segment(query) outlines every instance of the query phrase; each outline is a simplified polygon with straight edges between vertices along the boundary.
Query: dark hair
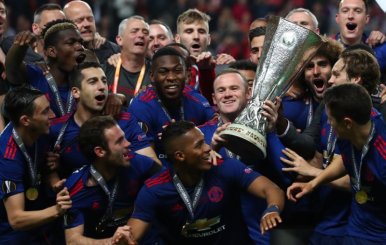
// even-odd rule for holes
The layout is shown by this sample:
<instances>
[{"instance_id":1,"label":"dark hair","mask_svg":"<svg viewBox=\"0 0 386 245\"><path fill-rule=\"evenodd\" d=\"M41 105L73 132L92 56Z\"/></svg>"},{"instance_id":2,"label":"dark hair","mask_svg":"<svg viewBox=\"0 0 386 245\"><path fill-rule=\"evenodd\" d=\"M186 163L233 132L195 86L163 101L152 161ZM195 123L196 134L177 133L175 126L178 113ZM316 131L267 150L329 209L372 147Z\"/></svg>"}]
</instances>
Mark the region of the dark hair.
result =
<instances>
[{"instance_id":1,"label":"dark hair","mask_svg":"<svg viewBox=\"0 0 386 245\"><path fill-rule=\"evenodd\" d=\"M70 86L70 87L74 87L81 88L81 82L84 78L83 74L82 76L82 72L84 69L93 68L101 68L101 66L99 63L95 62L84 62L79 64L71 71L71 72L69 76Z\"/></svg>"},{"instance_id":2,"label":"dark hair","mask_svg":"<svg viewBox=\"0 0 386 245\"><path fill-rule=\"evenodd\" d=\"M232 62L229 66L229 68L232 68L238 70L248 70L256 72L257 66L258 65L254 63L247 59L243 59L245 60L239 60Z\"/></svg>"},{"instance_id":3,"label":"dark hair","mask_svg":"<svg viewBox=\"0 0 386 245\"><path fill-rule=\"evenodd\" d=\"M188 48L183 44L181 43L172 42L168 44L163 47L170 47L175 49L179 52L180 52L182 56L184 57L184 54L182 52L181 53L178 48L180 48L186 51L187 53L187 57L184 58L185 64L186 62L186 66L188 69L189 72L192 65L192 63L190 57L190 52ZM176 48L177 47L177 50Z\"/></svg>"},{"instance_id":4,"label":"dark hair","mask_svg":"<svg viewBox=\"0 0 386 245\"><path fill-rule=\"evenodd\" d=\"M172 156L174 152L171 151L175 150L171 147L171 142L185 134L191 130L196 127L194 123L189 121L185 121L181 121L173 122L165 128L163 129L162 134L161 142L165 152L167 156L170 161L174 161L173 160Z\"/></svg>"},{"instance_id":5,"label":"dark hair","mask_svg":"<svg viewBox=\"0 0 386 245\"><path fill-rule=\"evenodd\" d=\"M184 64L183 64L185 67L185 59L181 53L175 49L171 47L167 46L165 46L156 51L152 58L152 69L154 72L155 62L158 58L159 58L163 56L176 56L180 57L183 60Z\"/></svg>"},{"instance_id":6,"label":"dark hair","mask_svg":"<svg viewBox=\"0 0 386 245\"><path fill-rule=\"evenodd\" d=\"M35 108L34 100L39 97L44 95L44 93L36 89L27 87L23 85L22 87L18 87L10 90L6 95L4 99L3 110L4 115L16 126L19 126L20 117L24 115L31 116L33 115Z\"/></svg>"},{"instance_id":7,"label":"dark hair","mask_svg":"<svg viewBox=\"0 0 386 245\"><path fill-rule=\"evenodd\" d=\"M338 122L342 121L345 117L349 117L357 123L361 125L365 124L370 120L372 104L370 96L365 88L357 84L351 83L345 83L338 85L334 86L327 89L324 95L324 101L330 113Z\"/></svg>"},{"instance_id":8,"label":"dark hair","mask_svg":"<svg viewBox=\"0 0 386 245\"><path fill-rule=\"evenodd\" d=\"M354 49L356 50L343 51L340 57L344 63L344 68L346 71L349 79L357 77L361 77L361 85L367 90L369 94L372 94L375 90L380 81L380 68L378 63L376 59L373 55L366 51L361 49Z\"/></svg>"},{"instance_id":9,"label":"dark hair","mask_svg":"<svg viewBox=\"0 0 386 245\"><path fill-rule=\"evenodd\" d=\"M34 13L34 17L33 22L36 23L40 22L41 21L40 17L41 17L42 12L47 11L53 10L57 10L62 11L62 9L60 5L53 3L47 3L42 5L38 8L36 10Z\"/></svg>"},{"instance_id":10,"label":"dark hair","mask_svg":"<svg viewBox=\"0 0 386 245\"><path fill-rule=\"evenodd\" d=\"M339 42L330 38L326 37L322 37L322 38L325 42L323 44L317 51L314 57L318 56L322 56L326 58L329 62L331 67L336 63L339 58L340 55L344 49L343 45Z\"/></svg>"},{"instance_id":11,"label":"dark hair","mask_svg":"<svg viewBox=\"0 0 386 245\"><path fill-rule=\"evenodd\" d=\"M46 49L50 46L55 46L58 41L59 41L60 35L58 35L61 31L70 30L74 30L74 31L78 30L77 26L71 20L63 19L58 19L47 23L41 34L44 40L44 49Z\"/></svg>"},{"instance_id":12,"label":"dark hair","mask_svg":"<svg viewBox=\"0 0 386 245\"><path fill-rule=\"evenodd\" d=\"M117 125L117 122L110 116L95 116L86 121L81 127L78 138L79 148L82 154L91 162L95 161L96 157L94 150L95 147L99 146L106 150L109 150L107 142L105 136L105 130Z\"/></svg>"},{"instance_id":13,"label":"dark hair","mask_svg":"<svg viewBox=\"0 0 386 245\"><path fill-rule=\"evenodd\" d=\"M250 43L251 41L252 43L253 38L265 35L266 33L266 28L265 26L263 27L257 27L253 29L250 30L248 35Z\"/></svg>"}]
</instances>

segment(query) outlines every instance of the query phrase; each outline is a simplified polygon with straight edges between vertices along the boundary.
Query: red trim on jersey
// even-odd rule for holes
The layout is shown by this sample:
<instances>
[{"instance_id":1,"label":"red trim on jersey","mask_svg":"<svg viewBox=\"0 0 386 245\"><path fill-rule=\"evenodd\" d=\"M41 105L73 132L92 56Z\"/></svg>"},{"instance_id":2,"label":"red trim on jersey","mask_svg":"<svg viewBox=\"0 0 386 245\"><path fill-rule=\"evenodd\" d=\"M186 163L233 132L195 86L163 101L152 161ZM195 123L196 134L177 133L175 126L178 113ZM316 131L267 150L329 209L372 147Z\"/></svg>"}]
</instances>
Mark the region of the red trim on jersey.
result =
<instances>
[{"instance_id":1,"label":"red trim on jersey","mask_svg":"<svg viewBox=\"0 0 386 245\"><path fill-rule=\"evenodd\" d=\"M83 179L81 179L77 181L75 185L71 188L70 193L70 197L71 197L83 189Z\"/></svg>"},{"instance_id":2,"label":"red trim on jersey","mask_svg":"<svg viewBox=\"0 0 386 245\"><path fill-rule=\"evenodd\" d=\"M158 176L154 178L146 180L145 183L145 185L149 188L153 187L153 186L168 182L172 180L172 178L168 169L167 171L166 171L162 173Z\"/></svg>"}]
</instances>

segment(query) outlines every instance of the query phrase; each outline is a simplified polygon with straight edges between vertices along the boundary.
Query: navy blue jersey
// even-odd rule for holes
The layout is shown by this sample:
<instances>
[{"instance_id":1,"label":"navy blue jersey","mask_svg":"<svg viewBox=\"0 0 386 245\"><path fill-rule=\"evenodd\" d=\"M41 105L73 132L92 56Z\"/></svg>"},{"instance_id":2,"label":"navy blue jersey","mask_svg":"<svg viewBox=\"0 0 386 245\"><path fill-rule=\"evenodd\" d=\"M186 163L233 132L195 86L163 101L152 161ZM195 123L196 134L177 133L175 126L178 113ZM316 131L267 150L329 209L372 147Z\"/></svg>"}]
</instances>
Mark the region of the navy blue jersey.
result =
<instances>
[{"instance_id":1,"label":"navy blue jersey","mask_svg":"<svg viewBox=\"0 0 386 245\"><path fill-rule=\"evenodd\" d=\"M311 119L315 110L319 103L318 103L311 98L312 99L306 99L302 98L298 99L294 99L286 96L282 98L282 100L284 117L291 121L295 127L296 128L302 130L304 130L307 126Z\"/></svg>"},{"instance_id":2,"label":"navy blue jersey","mask_svg":"<svg viewBox=\"0 0 386 245\"><path fill-rule=\"evenodd\" d=\"M42 70L38 66L31 64L26 65L27 72L27 76L28 84L44 93L50 103L50 107L56 116L56 117L60 117L61 115L59 108L55 99L55 96L50 87L44 75ZM65 110L67 107L67 102L70 91L70 86L69 85L65 86L58 86L59 95L63 104ZM71 112L75 110L75 103L74 101Z\"/></svg>"},{"instance_id":3,"label":"navy blue jersey","mask_svg":"<svg viewBox=\"0 0 386 245\"><path fill-rule=\"evenodd\" d=\"M0 192L0 244L12 241L21 243L28 240L33 241L35 236L34 235L38 236L42 231L42 228L38 228L30 231L14 231L9 224L3 200L13 195L20 193L26 192L31 186L30 176L27 162L22 152L12 137L13 124L9 123L2 133L0 137ZM38 199L34 201L31 201L25 198L25 210L40 210L49 206L50 202L47 196L46 189L42 183L41 174L45 165L47 146L46 144L47 140L45 137L41 137L33 146L26 146L26 149L29 155L34 161L35 157L35 144L37 147L37 154L36 159L38 178Z\"/></svg>"},{"instance_id":4,"label":"navy blue jersey","mask_svg":"<svg viewBox=\"0 0 386 245\"><path fill-rule=\"evenodd\" d=\"M170 124L170 120L162 108L161 104L158 102L158 98L154 88L150 87L133 99L133 101L129 107L129 111L137 118L140 123L143 123L143 127L146 134L150 137L154 139L156 151L160 160L165 158L160 142L158 139L158 133L162 133L162 126ZM171 118L177 121L182 120L191 121L197 125L200 125L210 120L214 117L214 112L206 99L200 94L193 90L189 87L185 86L183 93L182 99L184 115L184 118L180 118L180 108L178 108L174 111L169 111Z\"/></svg>"},{"instance_id":5,"label":"navy blue jersey","mask_svg":"<svg viewBox=\"0 0 386 245\"><path fill-rule=\"evenodd\" d=\"M351 214L349 218L347 232L348 236L355 237L366 240L386 243L386 168L386 125L381 115L374 115L374 110L371 119L375 127L374 135L370 143L370 147L363 161L360 181L362 190L366 192L368 196L367 202L363 204L357 203L355 199L356 192L353 187L353 198L351 204ZM352 180L354 179L354 170L352 156L352 147L350 142L346 140L338 140L337 143L339 146L345 167ZM354 154L356 158L356 162L359 166L361 152L354 150Z\"/></svg>"},{"instance_id":6,"label":"navy blue jersey","mask_svg":"<svg viewBox=\"0 0 386 245\"><path fill-rule=\"evenodd\" d=\"M108 196L98 184L90 186L88 182L90 178L93 178L90 172L90 165L85 166L71 174L65 184L70 193L72 204L72 208L65 214L64 225L66 229L76 227L80 225L84 225L84 235L96 239L107 238L112 236L118 227L126 224L133 211L134 201L145 180L152 176L155 162L150 158L136 154L132 154L130 161L130 166L120 168L118 175L119 177L118 192L113 204L112 217L108 222L102 225L101 230L96 229L106 211L108 204ZM106 182L111 192L115 182L115 178Z\"/></svg>"},{"instance_id":7,"label":"navy blue jersey","mask_svg":"<svg viewBox=\"0 0 386 245\"><path fill-rule=\"evenodd\" d=\"M73 115L69 114L52 121L52 125L50 129L50 136L52 145L54 144L63 125L68 121L68 125L64 134L63 139L60 145L62 150L60 160L61 167L63 172L62 173L63 177L66 177L76 169L81 167L89 162L79 149L77 137L78 137L80 128L74 120ZM150 140L140 128L136 119L129 112L122 112L116 119L119 125L124 132L127 140L131 143L130 150L134 152L136 151L150 146Z\"/></svg>"},{"instance_id":8,"label":"navy blue jersey","mask_svg":"<svg viewBox=\"0 0 386 245\"><path fill-rule=\"evenodd\" d=\"M239 197L239 193L241 189L246 190L251 183L261 175L236 160L230 159L223 161L218 158L218 166L214 167L203 175L204 185L199 201L194 211L194 218L192 221L190 216L172 181L173 171L170 169L165 170L154 177L146 181L144 186L138 195L135 205L135 209L132 217L138 219L151 223L157 220L167 231L171 240L166 244L250 244L251 242L247 234L246 225L242 222L240 210ZM191 197L194 191L194 187L185 187ZM183 236L182 229L186 223L190 223Z\"/></svg>"}]
</instances>

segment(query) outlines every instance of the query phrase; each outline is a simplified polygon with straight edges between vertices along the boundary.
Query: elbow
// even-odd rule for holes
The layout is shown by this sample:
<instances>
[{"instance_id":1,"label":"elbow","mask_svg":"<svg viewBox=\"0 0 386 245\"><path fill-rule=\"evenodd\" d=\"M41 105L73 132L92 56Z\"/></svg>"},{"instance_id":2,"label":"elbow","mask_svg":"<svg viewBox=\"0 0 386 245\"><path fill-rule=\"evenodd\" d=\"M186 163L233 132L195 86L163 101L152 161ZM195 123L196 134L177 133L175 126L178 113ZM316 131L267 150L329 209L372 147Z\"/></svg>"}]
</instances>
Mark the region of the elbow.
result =
<instances>
[{"instance_id":1,"label":"elbow","mask_svg":"<svg viewBox=\"0 0 386 245\"><path fill-rule=\"evenodd\" d=\"M21 231L28 230L28 228L22 220L16 217L9 219L9 223L12 229L16 231Z\"/></svg>"}]
</instances>

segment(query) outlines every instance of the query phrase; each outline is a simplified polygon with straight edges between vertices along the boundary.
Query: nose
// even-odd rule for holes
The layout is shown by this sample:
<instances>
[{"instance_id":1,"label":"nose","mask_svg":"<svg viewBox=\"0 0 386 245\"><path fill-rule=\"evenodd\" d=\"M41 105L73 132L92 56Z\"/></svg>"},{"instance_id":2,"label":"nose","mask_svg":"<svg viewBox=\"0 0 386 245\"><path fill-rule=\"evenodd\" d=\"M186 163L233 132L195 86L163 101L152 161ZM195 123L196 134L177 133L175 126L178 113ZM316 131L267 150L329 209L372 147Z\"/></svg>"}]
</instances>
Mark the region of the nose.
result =
<instances>
[{"instance_id":1,"label":"nose","mask_svg":"<svg viewBox=\"0 0 386 245\"><path fill-rule=\"evenodd\" d=\"M204 147L204 151L205 153L209 153L211 150L211 149L210 145L209 145L205 143L203 147Z\"/></svg>"},{"instance_id":2,"label":"nose","mask_svg":"<svg viewBox=\"0 0 386 245\"><path fill-rule=\"evenodd\" d=\"M335 80L333 76L333 74L328 81L329 86L330 85L332 85L336 82L333 80Z\"/></svg>"},{"instance_id":3,"label":"nose","mask_svg":"<svg viewBox=\"0 0 386 245\"><path fill-rule=\"evenodd\" d=\"M316 65L315 65L313 69L313 74L316 75L320 74L320 67Z\"/></svg>"},{"instance_id":4,"label":"nose","mask_svg":"<svg viewBox=\"0 0 386 245\"><path fill-rule=\"evenodd\" d=\"M48 114L48 118L51 119L55 118L56 116L50 107Z\"/></svg>"},{"instance_id":5,"label":"nose","mask_svg":"<svg viewBox=\"0 0 386 245\"><path fill-rule=\"evenodd\" d=\"M124 147L127 148L132 144L125 138L123 144L124 142Z\"/></svg>"},{"instance_id":6,"label":"nose","mask_svg":"<svg viewBox=\"0 0 386 245\"><path fill-rule=\"evenodd\" d=\"M348 13L348 18L351 18L349 19L353 18L354 14L354 11L353 10L349 10Z\"/></svg>"},{"instance_id":7,"label":"nose","mask_svg":"<svg viewBox=\"0 0 386 245\"><path fill-rule=\"evenodd\" d=\"M199 33L197 31L193 31L192 35L193 37L193 39L199 39Z\"/></svg>"}]
</instances>

